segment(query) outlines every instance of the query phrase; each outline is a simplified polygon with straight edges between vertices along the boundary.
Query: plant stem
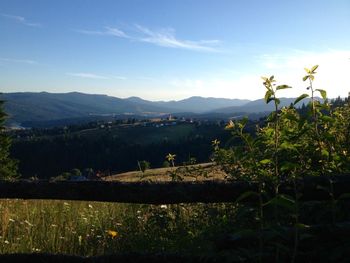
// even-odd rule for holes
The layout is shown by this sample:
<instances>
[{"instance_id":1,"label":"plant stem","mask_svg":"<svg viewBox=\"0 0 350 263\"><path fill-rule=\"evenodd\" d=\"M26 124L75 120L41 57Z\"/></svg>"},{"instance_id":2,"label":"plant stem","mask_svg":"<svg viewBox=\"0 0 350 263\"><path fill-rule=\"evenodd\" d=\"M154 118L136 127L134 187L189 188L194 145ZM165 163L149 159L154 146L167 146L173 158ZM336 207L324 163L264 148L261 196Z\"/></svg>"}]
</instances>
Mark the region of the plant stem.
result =
<instances>
[{"instance_id":1,"label":"plant stem","mask_svg":"<svg viewBox=\"0 0 350 263\"><path fill-rule=\"evenodd\" d=\"M264 217L263 210L263 200L262 196L263 188L263 184L260 179L259 184L259 209L260 227L259 244L259 262L262 263L263 244L263 232L264 226L263 215Z\"/></svg>"},{"instance_id":2,"label":"plant stem","mask_svg":"<svg viewBox=\"0 0 350 263\"><path fill-rule=\"evenodd\" d=\"M295 198L295 229L294 242L294 246L292 258L291 262L294 263L296 259L298 250L299 236L299 231L298 227L299 221L299 210L298 195L296 182L296 178L294 176L293 182Z\"/></svg>"},{"instance_id":3,"label":"plant stem","mask_svg":"<svg viewBox=\"0 0 350 263\"><path fill-rule=\"evenodd\" d=\"M275 99L275 110L276 118L274 126L274 163L275 165L274 169L275 177L278 181L277 186L280 182L280 181L278 169L278 154L277 156L279 140L278 132L279 126L278 109L278 105ZM275 188L276 192L276 196L278 193L278 187Z\"/></svg>"}]
</instances>

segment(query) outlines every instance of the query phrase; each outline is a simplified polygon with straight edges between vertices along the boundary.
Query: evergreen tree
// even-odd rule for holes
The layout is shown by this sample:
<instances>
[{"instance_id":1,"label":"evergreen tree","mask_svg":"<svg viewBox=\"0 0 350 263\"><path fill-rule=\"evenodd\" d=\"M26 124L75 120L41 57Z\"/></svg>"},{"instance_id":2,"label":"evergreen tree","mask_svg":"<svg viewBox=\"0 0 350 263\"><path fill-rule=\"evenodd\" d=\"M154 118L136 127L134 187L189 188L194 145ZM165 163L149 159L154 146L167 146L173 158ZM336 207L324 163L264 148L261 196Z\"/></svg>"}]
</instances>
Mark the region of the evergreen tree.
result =
<instances>
[{"instance_id":1,"label":"evergreen tree","mask_svg":"<svg viewBox=\"0 0 350 263\"><path fill-rule=\"evenodd\" d=\"M3 107L4 101L0 100L0 179L4 179L6 180L15 178L17 175L17 161L14 160L9 157L9 151L11 144L11 140L4 132L4 124L6 116L6 114L3 109Z\"/></svg>"}]
</instances>

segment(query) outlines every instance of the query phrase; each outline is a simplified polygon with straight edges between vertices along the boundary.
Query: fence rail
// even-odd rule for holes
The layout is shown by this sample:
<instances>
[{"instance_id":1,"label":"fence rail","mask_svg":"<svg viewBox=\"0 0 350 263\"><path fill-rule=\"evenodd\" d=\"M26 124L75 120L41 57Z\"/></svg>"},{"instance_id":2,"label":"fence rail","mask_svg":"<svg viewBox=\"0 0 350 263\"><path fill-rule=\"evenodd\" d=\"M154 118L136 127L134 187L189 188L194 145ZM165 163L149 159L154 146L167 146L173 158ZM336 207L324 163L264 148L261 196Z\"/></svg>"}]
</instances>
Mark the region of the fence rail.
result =
<instances>
[{"instance_id":1,"label":"fence rail","mask_svg":"<svg viewBox=\"0 0 350 263\"><path fill-rule=\"evenodd\" d=\"M254 182L243 182L245 181L231 182L216 181L208 182L163 182L159 183L147 182L126 183L118 182L94 181L75 182L65 181L60 182L40 181L30 181L23 180L14 182L0 181L0 198L37 199L78 200L130 203L157 204L190 203L201 202L205 203L228 202L233 202L244 193L248 191L257 191L259 185ZM329 200L331 194L336 198L346 193L350 193L350 176L335 176L331 177L307 177L297 181L298 191L301 201L321 200ZM294 196L294 186L290 183L284 183L279 188L280 193Z\"/></svg>"}]
</instances>

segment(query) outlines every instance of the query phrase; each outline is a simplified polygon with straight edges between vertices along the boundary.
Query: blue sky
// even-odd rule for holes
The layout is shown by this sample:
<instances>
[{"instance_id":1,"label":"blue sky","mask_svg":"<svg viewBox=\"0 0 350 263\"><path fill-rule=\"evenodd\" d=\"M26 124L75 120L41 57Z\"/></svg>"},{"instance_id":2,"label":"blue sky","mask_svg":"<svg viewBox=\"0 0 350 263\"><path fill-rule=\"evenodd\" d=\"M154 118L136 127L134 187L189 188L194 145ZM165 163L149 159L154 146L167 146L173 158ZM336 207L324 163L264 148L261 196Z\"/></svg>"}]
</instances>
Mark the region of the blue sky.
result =
<instances>
[{"instance_id":1,"label":"blue sky","mask_svg":"<svg viewBox=\"0 0 350 263\"><path fill-rule=\"evenodd\" d=\"M320 64L314 86L328 90L329 97L347 96L350 86L350 0L271 1L247 0L243 1L179 0L174 1L158 0L92 1L0 0L0 92L32 91L65 92L75 91L123 97L136 96L153 100L177 100L192 96L256 99L263 97L264 93L261 76L275 75L280 84L291 84L294 89L284 91L279 96L296 96L306 91L307 84L300 81L304 73L302 68Z\"/></svg>"}]
</instances>

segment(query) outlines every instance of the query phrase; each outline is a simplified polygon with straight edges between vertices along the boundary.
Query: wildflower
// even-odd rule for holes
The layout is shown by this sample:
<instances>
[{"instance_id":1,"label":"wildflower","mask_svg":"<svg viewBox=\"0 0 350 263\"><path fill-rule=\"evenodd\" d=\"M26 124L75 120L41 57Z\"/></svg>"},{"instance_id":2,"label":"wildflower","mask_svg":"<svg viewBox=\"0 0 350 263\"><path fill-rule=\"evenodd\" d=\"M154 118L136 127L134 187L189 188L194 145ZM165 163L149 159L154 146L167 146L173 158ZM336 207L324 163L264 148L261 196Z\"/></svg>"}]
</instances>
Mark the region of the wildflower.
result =
<instances>
[{"instance_id":1,"label":"wildflower","mask_svg":"<svg viewBox=\"0 0 350 263\"><path fill-rule=\"evenodd\" d=\"M9 218L9 222L15 222L15 220L11 218Z\"/></svg>"},{"instance_id":2,"label":"wildflower","mask_svg":"<svg viewBox=\"0 0 350 263\"><path fill-rule=\"evenodd\" d=\"M226 130L233 129L235 125L234 124L234 123L231 119L229 122L225 127Z\"/></svg>"},{"instance_id":3,"label":"wildflower","mask_svg":"<svg viewBox=\"0 0 350 263\"><path fill-rule=\"evenodd\" d=\"M215 151L218 151L220 142L220 141L216 139L212 141L212 145Z\"/></svg>"},{"instance_id":4,"label":"wildflower","mask_svg":"<svg viewBox=\"0 0 350 263\"><path fill-rule=\"evenodd\" d=\"M113 230L108 230L107 232L109 236L110 234L111 238L114 238L118 236L118 232Z\"/></svg>"},{"instance_id":5,"label":"wildflower","mask_svg":"<svg viewBox=\"0 0 350 263\"><path fill-rule=\"evenodd\" d=\"M5 244L9 244L10 242L7 240L4 241Z\"/></svg>"},{"instance_id":6,"label":"wildflower","mask_svg":"<svg viewBox=\"0 0 350 263\"><path fill-rule=\"evenodd\" d=\"M174 161L176 156L177 155L173 154L169 153L166 157L166 158L170 163L171 161L172 166L175 167Z\"/></svg>"},{"instance_id":7,"label":"wildflower","mask_svg":"<svg viewBox=\"0 0 350 263\"><path fill-rule=\"evenodd\" d=\"M165 209L167 209L167 205L161 205L160 208Z\"/></svg>"},{"instance_id":8,"label":"wildflower","mask_svg":"<svg viewBox=\"0 0 350 263\"><path fill-rule=\"evenodd\" d=\"M91 210L93 207L90 203L88 206Z\"/></svg>"},{"instance_id":9,"label":"wildflower","mask_svg":"<svg viewBox=\"0 0 350 263\"><path fill-rule=\"evenodd\" d=\"M169 153L166 157L167 160L170 161L174 161L176 156L175 154L171 154Z\"/></svg>"},{"instance_id":10,"label":"wildflower","mask_svg":"<svg viewBox=\"0 0 350 263\"><path fill-rule=\"evenodd\" d=\"M218 146L220 143L220 141L216 139L212 141L212 146L217 147L218 147Z\"/></svg>"}]
</instances>

